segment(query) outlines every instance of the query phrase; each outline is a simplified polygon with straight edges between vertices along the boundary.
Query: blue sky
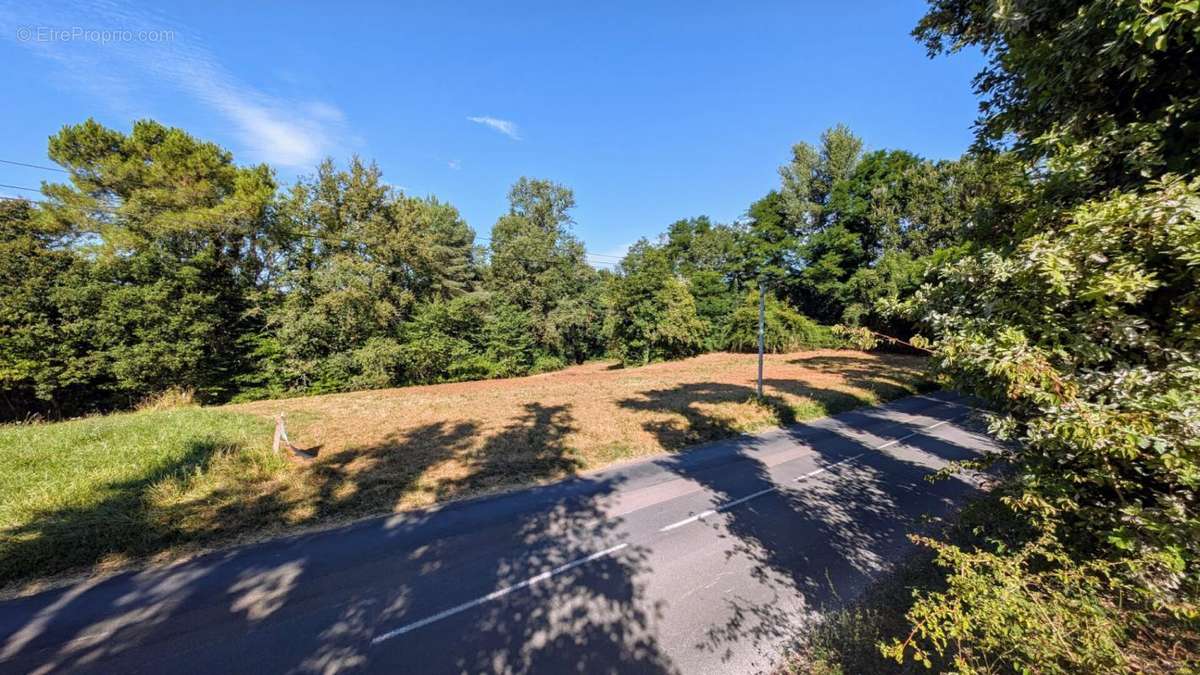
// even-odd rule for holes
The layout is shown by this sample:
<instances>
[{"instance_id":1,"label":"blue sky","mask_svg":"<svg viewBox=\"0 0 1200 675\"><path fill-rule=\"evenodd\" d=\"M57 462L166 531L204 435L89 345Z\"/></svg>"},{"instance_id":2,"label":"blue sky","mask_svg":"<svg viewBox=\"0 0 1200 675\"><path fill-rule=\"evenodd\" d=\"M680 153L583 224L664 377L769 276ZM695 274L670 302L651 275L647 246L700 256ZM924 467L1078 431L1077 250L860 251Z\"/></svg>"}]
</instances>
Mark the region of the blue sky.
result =
<instances>
[{"instance_id":1,"label":"blue sky","mask_svg":"<svg viewBox=\"0 0 1200 675\"><path fill-rule=\"evenodd\" d=\"M355 153L378 162L388 182L415 194L431 194L454 204L483 236L506 207L506 190L520 175L553 179L576 190L576 230L593 253L614 254L641 236L654 236L677 218L705 214L725 223L742 215L749 203L778 184L777 167L788 160L792 143L816 140L822 129L842 121L864 138L868 148L905 148L931 158L955 158L969 145L977 104L969 82L982 63L977 53L929 60L909 34L925 7L920 1L732 3L681 2L409 3L186 2L139 5L119 2L55 3L28 0L0 5L0 59L6 66L8 102L0 111L0 159L45 164L46 137L89 116L123 131L137 118L151 117L232 149L239 163L269 162L283 184L311 170L324 155L343 160ZM0 164L0 183L34 186L55 175Z\"/></svg>"}]
</instances>

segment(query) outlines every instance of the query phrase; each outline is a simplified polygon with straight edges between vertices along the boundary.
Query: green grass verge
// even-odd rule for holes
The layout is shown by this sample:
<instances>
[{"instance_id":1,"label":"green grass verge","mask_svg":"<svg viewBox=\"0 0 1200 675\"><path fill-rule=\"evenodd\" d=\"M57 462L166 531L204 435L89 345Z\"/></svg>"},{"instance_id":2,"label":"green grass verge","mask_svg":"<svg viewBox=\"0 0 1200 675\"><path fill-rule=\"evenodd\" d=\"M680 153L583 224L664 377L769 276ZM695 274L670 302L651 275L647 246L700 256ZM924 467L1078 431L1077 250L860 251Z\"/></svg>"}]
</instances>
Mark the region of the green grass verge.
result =
<instances>
[{"instance_id":1,"label":"green grass verge","mask_svg":"<svg viewBox=\"0 0 1200 675\"><path fill-rule=\"evenodd\" d=\"M284 460L271 454L264 444L271 434L270 422L248 415L201 408L183 408L174 410L128 413L49 424L0 426L0 548L0 582L55 573L128 557L152 554L171 544L218 531L197 532L189 519L177 519L181 507L193 511L215 497L231 483L268 480L284 467Z\"/></svg>"}]
</instances>

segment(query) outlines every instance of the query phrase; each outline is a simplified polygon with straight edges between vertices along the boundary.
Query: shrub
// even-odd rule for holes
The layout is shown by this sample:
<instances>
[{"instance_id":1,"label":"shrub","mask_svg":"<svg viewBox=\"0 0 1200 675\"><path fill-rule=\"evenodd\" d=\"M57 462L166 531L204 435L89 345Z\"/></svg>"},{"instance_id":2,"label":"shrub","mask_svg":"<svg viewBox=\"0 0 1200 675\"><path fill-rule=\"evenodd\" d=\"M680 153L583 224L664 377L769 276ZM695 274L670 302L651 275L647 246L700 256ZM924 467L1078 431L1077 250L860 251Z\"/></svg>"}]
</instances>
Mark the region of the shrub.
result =
<instances>
[{"instance_id":1,"label":"shrub","mask_svg":"<svg viewBox=\"0 0 1200 675\"><path fill-rule=\"evenodd\" d=\"M136 406L137 411L154 411L167 410L198 405L194 388L175 386L143 398Z\"/></svg>"},{"instance_id":2,"label":"shrub","mask_svg":"<svg viewBox=\"0 0 1200 675\"><path fill-rule=\"evenodd\" d=\"M643 240L633 247L622 263L621 275L612 280L608 289L608 311L605 322L605 332L608 338L611 352L624 364L649 362L655 360L685 357L702 351L711 327L699 317L694 299L686 281L675 275L664 252Z\"/></svg>"},{"instance_id":3,"label":"shrub","mask_svg":"<svg viewBox=\"0 0 1200 675\"><path fill-rule=\"evenodd\" d=\"M513 305L501 304L492 309L487 315L484 326L484 347L494 377L506 377L523 375L527 373L534 360L534 340L532 336L532 324L529 314Z\"/></svg>"},{"instance_id":4,"label":"shrub","mask_svg":"<svg viewBox=\"0 0 1200 675\"><path fill-rule=\"evenodd\" d=\"M396 340L383 337L372 337L361 347L355 350L352 356L357 372L353 377L351 383L354 388L382 388L396 385L401 381L404 365L404 349Z\"/></svg>"},{"instance_id":5,"label":"shrub","mask_svg":"<svg viewBox=\"0 0 1200 675\"><path fill-rule=\"evenodd\" d=\"M843 347L843 341L834 336L831 328L816 323L773 295L768 293L765 310L765 351L772 353L782 353L801 349ZM743 301L733 313L726 328L726 347L732 351L756 352L758 348L759 297L755 289L745 295Z\"/></svg>"},{"instance_id":6,"label":"shrub","mask_svg":"<svg viewBox=\"0 0 1200 675\"><path fill-rule=\"evenodd\" d=\"M946 648L948 638L968 643L959 671L1038 671L1149 670L1127 656L1139 646L1131 630L1162 626L1164 616L1196 623L1200 616L1200 281L1200 152L1192 127L1199 107L1196 34L1200 33L1200 7L1191 2L990 3L935 0L914 33L935 54L981 47L988 61L974 81L983 100L975 144L982 149L1013 150L1026 178L981 205L976 252L948 265L903 308L930 333L944 381L992 402L999 411L992 428L1014 442L1008 504L1041 534L1036 548L938 549L953 572L948 592L923 596L911 612L921 650ZM1095 597L1129 614L1127 634L1105 630L1095 611Z\"/></svg>"},{"instance_id":7,"label":"shrub","mask_svg":"<svg viewBox=\"0 0 1200 675\"><path fill-rule=\"evenodd\" d=\"M412 338L405 342L402 348L402 358L407 379L416 383L431 383L445 378L452 364L463 360L471 355L470 345L463 340L436 333Z\"/></svg>"},{"instance_id":8,"label":"shrub","mask_svg":"<svg viewBox=\"0 0 1200 675\"><path fill-rule=\"evenodd\" d=\"M568 365L562 358L551 355L539 355L535 360L530 370L530 374L537 374L556 371L564 368Z\"/></svg>"},{"instance_id":9,"label":"shrub","mask_svg":"<svg viewBox=\"0 0 1200 675\"><path fill-rule=\"evenodd\" d=\"M972 550L926 538L914 538L937 551L937 564L951 570L946 591L927 592L907 614L915 627L907 639L893 641L882 651L899 662L910 656L928 666L934 654L952 654L956 672L989 672L988 662L997 662L1048 673L1114 672L1127 663L1121 647L1125 634L1122 618L1107 596L1111 579L1106 565L1095 563L1080 565L1073 563L1050 534L1015 550Z\"/></svg>"},{"instance_id":10,"label":"shrub","mask_svg":"<svg viewBox=\"0 0 1200 675\"><path fill-rule=\"evenodd\" d=\"M454 359L447 369L447 378L456 381L462 381L486 379L497 377L495 365L489 358L480 354L468 353L459 358Z\"/></svg>"},{"instance_id":11,"label":"shrub","mask_svg":"<svg viewBox=\"0 0 1200 675\"><path fill-rule=\"evenodd\" d=\"M1200 182L1168 177L1145 190L1116 192L1077 207L1060 223L1040 228L1008 252L984 251L943 268L936 284L924 288L904 307L936 334L936 360L944 382L993 402L1001 411L992 429L1018 443L1006 460L1015 467L1007 502L1043 534L1036 548L968 551L937 543L940 558L953 570L949 591L923 597L912 610L917 638L903 645L917 655L944 648L952 638L973 645L960 664L962 671L980 670L997 657L1022 669L1069 671L1108 667L1121 661L1113 652L1122 635L1104 632L1100 593L1146 617L1162 613L1195 620L1200 614L1200 501L1200 350Z\"/></svg>"}]
</instances>

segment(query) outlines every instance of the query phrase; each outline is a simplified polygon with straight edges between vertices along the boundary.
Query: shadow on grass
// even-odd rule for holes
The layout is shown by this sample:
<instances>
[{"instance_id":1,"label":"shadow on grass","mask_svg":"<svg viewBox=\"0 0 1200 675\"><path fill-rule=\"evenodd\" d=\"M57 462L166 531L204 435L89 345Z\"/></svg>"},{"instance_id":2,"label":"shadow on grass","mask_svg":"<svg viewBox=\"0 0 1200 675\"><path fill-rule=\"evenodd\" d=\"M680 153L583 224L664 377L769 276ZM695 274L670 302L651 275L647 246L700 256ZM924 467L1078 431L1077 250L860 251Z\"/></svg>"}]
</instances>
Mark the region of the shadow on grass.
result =
<instances>
[{"instance_id":1,"label":"shadow on grass","mask_svg":"<svg viewBox=\"0 0 1200 675\"><path fill-rule=\"evenodd\" d=\"M670 450L679 450L689 445L731 436L744 431L734 419L709 412L704 407L725 404L740 404L755 401L758 396L753 388L740 385L713 383L697 383L643 392L636 398L623 399L617 402L617 406L636 411L676 414L682 416L682 423L677 420L646 422L644 428L654 434L661 446ZM779 424L790 424L796 421L794 410L779 396L766 395L763 402L771 408Z\"/></svg>"},{"instance_id":2,"label":"shadow on grass","mask_svg":"<svg viewBox=\"0 0 1200 675\"><path fill-rule=\"evenodd\" d=\"M630 410L680 415L683 420L662 420L643 424L644 428L653 434L665 449L678 450L690 445L727 437L746 431L735 419L712 412L712 408L724 404L741 404L759 400L755 388L742 385L715 383L698 383L642 392L635 398L627 398L616 402L619 406ZM852 393L839 389L813 386L799 379L764 379L764 395L760 401L772 411L774 423L786 426L798 422L869 406L918 392L929 388L880 374L869 367L851 367L852 363L862 359L822 356L823 362L835 362L846 374L849 386L867 391L870 395ZM794 404L783 398L784 394L805 399L799 404ZM797 358L793 363L805 361Z\"/></svg>"},{"instance_id":3,"label":"shadow on grass","mask_svg":"<svg viewBox=\"0 0 1200 675\"><path fill-rule=\"evenodd\" d=\"M797 357L787 363L811 368L827 373L843 377L849 386L866 390L872 393L878 400L883 401L914 393L928 392L936 389L936 385L931 381L924 378L924 364L927 358L920 356L910 356L913 366L908 374L915 377L907 379L900 373L891 374L882 370L872 361L844 356L824 354Z\"/></svg>"},{"instance_id":4,"label":"shadow on grass","mask_svg":"<svg viewBox=\"0 0 1200 675\"><path fill-rule=\"evenodd\" d=\"M178 459L156 467L137 478L105 485L100 491L105 496L95 503L36 514L25 524L0 533L0 580L5 582L95 567L105 562L150 557L181 545L196 546L227 541L250 532L271 532L328 519L389 511L398 499L409 491L427 468L461 450L478 431L472 423L450 426L435 422L389 438L376 445L321 456L303 469L254 472L254 462L279 463L282 459L229 441L193 440ZM212 485L194 484L201 476Z\"/></svg>"},{"instance_id":5,"label":"shadow on grass","mask_svg":"<svg viewBox=\"0 0 1200 675\"><path fill-rule=\"evenodd\" d=\"M105 496L94 503L35 514L26 524L0 532L0 582L38 575L51 575L65 570L94 566L110 555L140 556L150 554L179 542L182 535L169 517L156 516L147 509L150 492L161 481L206 470L219 456L243 451L239 444L197 439L189 442L181 456L134 479L107 484L99 491Z\"/></svg>"},{"instance_id":6,"label":"shadow on grass","mask_svg":"<svg viewBox=\"0 0 1200 675\"><path fill-rule=\"evenodd\" d=\"M574 474L582 466L578 459L570 455L570 449L565 446L565 439L578 429L567 405L547 406L537 403L529 403L524 406L524 412L498 433L487 438L482 447L469 453L465 459L468 474L465 478L440 481L437 490L438 500L448 499L466 493L474 494L520 483L533 483Z\"/></svg>"},{"instance_id":7,"label":"shadow on grass","mask_svg":"<svg viewBox=\"0 0 1200 675\"><path fill-rule=\"evenodd\" d=\"M624 479L612 472L602 477L576 477L532 490L367 521L324 532L201 556L193 560L76 584L0 605L0 669L128 671L150 664L182 663L198 671L329 672L357 669L434 672L674 672L676 668L656 640L663 607L648 596L643 581L652 574L647 548L632 539L611 506ZM181 542L226 542L241 535L390 510L416 490L442 500L512 484L570 476L579 466L565 440L577 427L569 406L531 403L505 427L480 441L476 422L427 424L378 443L320 456L303 470L250 483L217 482L203 493L154 508L154 486L164 478L219 464L222 457L248 452L234 447L197 446L180 461L133 481L108 486L112 497L98 506L37 515L0 554L13 578L92 565L109 555L148 556ZM819 606L835 592L877 572L882 558L915 520L909 505L926 491L923 468L898 460L879 460L823 491L766 496L752 511L731 511L721 534L732 541L731 555L751 562L750 573L780 595L799 590L807 607ZM753 388L734 385L700 384L647 392L620 405L637 410L679 413L682 424L652 422L647 427L668 449L735 434L738 425L709 406L753 400ZM730 621L707 629L696 649L728 654L734 642L776 640L787 630L796 607L767 599L728 597ZM705 470L681 453L660 465L697 483L718 503L776 486L765 465L734 473ZM770 381L768 401L785 425L796 418L780 392L799 393L835 406L862 402L795 382ZM851 442L817 453L828 464L857 447ZM465 469L439 474L452 457ZM500 595L503 601L468 602Z\"/></svg>"},{"instance_id":8,"label":"shadow on grass","mask_svg":"<svg viewBox=\"0 0 1200 675\"><path fill-rule=\"evenodd\" d=\"M338 672L365 668L386 672L672 672L676 670L657 644L654 628L661 606L646 599L642 579L650 573L645 549L622 534L621 519L606 515L621 478L603 479L578 478L517 493L363 521L334 530L213 553L178 564L129 572L101 581L85 581L0 605L0 671L83 670L126 672L147 667L213 672ZM293 524L389 509L444 459L466 453L466 472L431 483L441 497L503 485L518 473L524 480L557 477L577 467L564 438L575 428L569 407L529 404L518 418L476 447L476 424L429 424L379 444L323 456L308 466L303 483L242 495L234 488L216 489L197 502L179 503L173 512L147 512L150 487L162 477L210 462L217 448L197 448L182 461L134 481L111 486L113 501L88 509L42 514L26 527L24 547L39 547L46 568L29 567L31 548L5 546L4 558L24 575L92 563L109 554L150 555L186 535L189 541L219 540L293 518ZM515 587L521 592L459 612L441 613L466 599L483 597ZM394 635L384 647L371 640L397 628L438 616L438 625ZM109 528L84 537L78 528L103 520L99 508L119 518Z\"/></svg>"}]
</instances>

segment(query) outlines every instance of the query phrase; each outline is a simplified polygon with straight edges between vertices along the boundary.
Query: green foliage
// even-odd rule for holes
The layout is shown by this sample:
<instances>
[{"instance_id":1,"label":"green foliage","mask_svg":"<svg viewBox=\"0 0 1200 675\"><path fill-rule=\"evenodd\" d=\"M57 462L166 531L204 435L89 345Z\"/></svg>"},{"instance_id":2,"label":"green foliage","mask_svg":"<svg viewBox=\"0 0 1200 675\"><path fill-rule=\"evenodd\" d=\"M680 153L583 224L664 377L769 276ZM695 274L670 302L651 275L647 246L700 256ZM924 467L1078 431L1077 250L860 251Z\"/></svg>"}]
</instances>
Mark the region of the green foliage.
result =
<instances>
[{"instance_id":1,"label":"green foliage","mask_svg":"<svg viewBox=\"0 0 1200 675\"><path fill-rule=\"evenodd\" d=\"M873 242L891 237L914 250L941 241L914 225L918 190L951 191L942 201L961 201L956 181L927 180L933 166L906 153L871 153L862 163L862 142L842 126L824 133L820 149L798 144L794 162L783 171L783 186L751 205L745 222L724 226L702 216L673 222L657 246L644 243L633 251L616 274L589 266L582 243L572 232L573 191L551 181L522 178L511 187L508 212L495 222L487 248L474 246L474 234L452 206L431 198L413 198L385 184L377 165L354 158L342 168L328 160L281 192L268 166L238 167L228 151L151 121L137 122L128 135L90 121L65 128L50 141L50 155L68 171L69 184L46 184L44 207L6 201L0 215L0 309L0 414L8 418L40 413L58 416L131 406L151 395L179 388L194 391L202 403L525 374L610 354L632 364L725 348L742 294L763 279L812 316L838 321L852 305L853 321L883 322L871 303L904 295L914 277L901 255L878 257ZM772 310L787 327L778 345L836 344L831 337Z\"/></svg>"},{"instance_id":2,"label":"green foliage","mask_svg":"<svg viewBox=\"0 0 1200 675\"><path fill-rule=\"evenodd\" d=\"M904 252L917 257L927 255L941 247L959 242L968 204L963 191L974 187L970 180L964 180L963 162L931 162L903 150L880 150L864 155L848 178L836 184L828 208L846 228L860 236L864 250L873 256Z\"/></svg>"},{"instance_id":3,"label":"green foliage","mask_svg":"<svg viewBox=\"0 0 1200 675\"><path fill-rule=\"evenodd\" d=\"M904 251L887 251L871 266L860 267L842 286L842 296L847 303L841 318L844 323L854 326L867 325L884 334L898 336L908 336L915 333L915 328L911 322L897 316L891 309L895 304L912 296L922 283L927 272L965 254L965 248L962 244L938 249L928 256L916 258Z\"/></svg>"},{"instance_id":4,"label":"green foliage","mask_svg":"<svg viewBox=\"0 0 1200 675\"><path fill-rule=\"evenodd\" d=\"M238 392L232 397L231 402L241 402L271 398L282 398L290 393L285 385L285 353L281 343L272 333L264 332L248 333L242 337L243 349L247 355L248 366L233 378Z\"/></svg>"},{"instance_id":5,"label":"green foliage","mask_svg":"<svg viewBox=\"0 0 1200 675\"><path fill-rule=\"evenodd\" d=\"M1193 121L1200 115L1200 65L1196 58L1200 13L1192 0L1097 2L1062 0L1049 3L1021 1L998 4L973 0L935 0L913 33L935 55L973 46L983 49L990 63L975 79L975 89L985 100L978 128L980 144L993 146L1010 141L1031 164L1049 158L1055 174L1047 187L1082 196L1093 195L1112 187L1130 187L1168 172L1191 174L1200 163L1200 132Z\"/></svg>"},{"instance_id":6,"label":"green foliage","mask_svg":"<svg viewBox=\"0 0 1200 675\"><path fill-rule=\"evenodd\" d=\"M686 282L672 272L670 261L665 251L642 240L633 246L621 264L620 273L609 284L608 311L605 326L613 354L623 362L643 364L654 360L675 358L700 353L711 327L701 320Z\"/></svg>"},{"instance_id":7,"label":"green foliage","mask_svg":"<svg viewBox=\"0 0 1200 675\"><path fill-rule=\"evenodd\" d=\"M739 240L740 253L743 259L740 274L744 279L763 280L770 282L777 282L787 278L795 270L797 263L795 257L799 242L796 224L789 217L787 199L778 192L772 191L751 205L748 211L749 221Z\"/></svg>"},{"instance_id":8,"label":"green foliage","mask_svg":"<svg viewBox=\"0 0 1200 675\"><path fill-rule=\"evenodd\" d=\"M694 218L679 220L669 226L662 243L675 271L689 276L696 271L732 273L739 262L738 232L731 226L713 223L705 215Z\"/></svg>"},{"instance_id":9,"label":"green foliage","mask_svg":"<svg viewBox=\"0 0 1200 675\"><path fill-rule=\"evenodd\" d=\"M737 297L734 284L729 283L721 272L713 270L695 270L686 277L689 289L695 301L697 315L707 326L707 338L705 342L705 350L713 350L723 348L722 334L730 319Z\"/></svg>"},{"instance_id":10,"label":"green foliage","mask_svg":"<svg viewBox=\"0 0 1200 675\"><path fill-rule=\"evenodd\" d=\"M764 350L771 353L783 353L805 349L833 348L842 346L842 342L833 336L832 332L828 327L817 324L797 311L772 293L766 295L764 319ZM728 350L743 352L756 352L758 348L759 294L757 290L751 290L743 296L743 300L733 313L727 329L725 340Z\"/></svg>"},{"instance_id":11,"label":"green foliage","mask_svg":"<svg viewBox=\"0 0 1200 675\"><path fill-rule=\"evenodd\" d=\"M932 657L951 652L955 673L994 672L991 663L1001 663L1018 671L1052 673L1117 672L1127 665L1121 646L1129 633L1111 599L1109 570L1105 565L1093 562L1077 566L1049 535L1012 550L968 550L928 538L914 538L936 551L938 564L953 571L946 590L929 592L907 613L915 628L906 640L894 640L882 648L883 653L901 663L908 657L930 666Z\"/></svg>"},{"instance_id":12,"label":"green foliage","mask_svg":"<svg viewBox=\"0 0 1200 675\"><path fill-rule=\"evenodd\" d=\"M703 348L706 335L710 328L700 318L697 312L695 303L685 280L674 276L668 276L654 298L659 308L656 324L650 335L651 350L655 355L661 354L663 358L672 358L699 353Z\"/></svg>"},{"instance_id":13,"label":"green foliage","mask_svg":"<svg viewBox=\"0 0 1200 675\"><path fill-rule=\"evenodd\" d=\"M982 145L1011 138L1032 179L1004 183L979 225L976 251L944 264L930 283L899 308L930 331L944 381L989 400L998 410L993 429L1016 442L1006 461L1012 471L1005 487L1006 503L1039 535L1032 542L968 548L930 541L951 573L946 592L922 594L909 615L915 626L913 638L887 648L897 658L956 649L958 672L986 672L997 662L1016 671L1065 672L1131 670L1132 627L1153 627L1172 617L1194 623L1200 616L1200 360L1200 185L1193 125L1198 101L1195 59L1200 8L1195 2L1050 3L1037 6L937 0L916 31L933 52L982 45L991 59L976 85L989 99L979 126Z\"/></svg>"},{"instance_id":14,"label":"green foliage","mask_svg":"<svg viewBox=\"0 0 1200 675\"><path fill-rule=\"evenodd\" d=\"M931 162L908 152L883 150L862 154L862 142L842 125L824 132L819 149L802 143L794 148L792 162L780 169L783 189L753 204L743 244L745 279L756 278L755 269L785 289L787 298L807 315L828 323L844 321L908 335L912 326L885 318L875 306L914 292L928 264L922 259L959 244L977 222L976 215L994 207L1011 169L1003 161L970 157L954 162Z\"/></svg>"},{"instance_id":15,"label":"green foliage","mask_svg":"<svg viewBox=\"0 0 1200 675\"><path fill-rule=\"evenodd\" d=\"M451 301L437 301L421 306L410 321L403 326L402 360L404 365L405 382L427 383L453 379L450 375L451 368L461 368L455 375L491 376L490 363L486 368L474 357L482 356L483 342L471 343L467 337L480 341L484 331L484 315L483 299L476 296L465 296Z\"/></svg>"},{"instance_id":16,"label":"green foliage","mask_svg":"<svg viewBox=\"0 0 1200 675\"><path fill-rule=\"evenodd\" d=\"M39 229L33 221L34 211L28 203L16 201L0 201L0 392L4 393L3 405L7 416L20 416L47 409L69 397L72 389L95 375L83 357L86 346L72 339L56 298L62 285L74 266L73 258L68 253L52 248L53 237Z\"/></svg>"},{"instance_id":17,"label":"green foliage","mask_svg":"<svg viewBox=\"0 0 1200 675\"><path fill-rule=\"evenodd\" d=\"M832 196L839 188L841 183L850 178L861 158L863 142L845 126L840 124L822 133L820 149L805 143L794 145L792 162L780 169L782 184L781 201L795 227L802 232L818 231L828 225L835 216L828 208Z\"/></svg>"},{"instance_id":18,"label":"green foliage","mask_svg":"<svg viewBox=\"0 0 1200 675\"><path fill-rule=\"evenodd\" d=\"M595 281L590 282L582 295L563 297L545 318L544 333L547 349L559 360L578 364L603 353L603 332L601 328L604 320L604 287L598 276Z\"/></svg>"},{"instance_id":19,"label":"green foliage","mask_svg":"<svg viewBox=\"0 0 1200 675\"><path fill-rule=\"evenodd\" d=\"M1200 410L1200 368L1196 366L1200 336L1200 182L1168 178L1140 192L1120 192L1075 208L1067 223L1026 238L1010 255L987 251L943 268L939 284L921 291L911 308L942 337L939 346L946 370L961 386L1004 404L1006 432L1023 440L1020 460L1030 473L1022 503L1039 516L1061 524L1063 536L1086 537L1092 550L1116 555L1125 550L1157 554L1182 577L1165 599L1198 582L1200 516L1193 498L1200 476L1200 439L1192 426Z\"/></svg>"},{"instance_id":20,"label":"green foliage","mask_svg":"<svg viewBox=\"0 0 1200 675\"><path fill-rule=\"evenodd\" d=\"M739 232L730 226L714 224L706 217L678 220L668 228L663 247L674 271L685 278L696 305L697 314L710 328L704 349L710 350L722 348L723 330L736 303L741 280L749 274L744 256L744 239L739 240Z\"/></svg>"},{"instance_id":21,"label":"green foliage","mask_svg":"<svg viewBox=\"0 0 1200 675\"><path fill-rule=\"evenodd\" d=\"M484 328L486 354L496 376L505 377L527 374L534 360L535 347L532 335L533 327L528 313L512 305L505 304L494 307L488 315Z\"/></svg>"},{"instance_id":22,"label":"green foliage","mask_svg":"<svg viewBox=\"0 0 1200 675\"><path fill-rule=\"evenodd\" d=\"M354 376L350 383L351 387L357 389L370 389L388 387L402 380L404 349L395 339L376 336L368 339L362 346L355 349L352 353Z\"/></svg>"},{"instance_id":23,"label":"green foliage","mask_svg":"<svg viewBox=\"0 0 1200 675\"><path fill-rule=\"evenodd\" d=\"M597 273L586 262L584 245L571 232L570 210L574 207L574 195L570 189L548 181L522 177L509 193L510 212L499 219L492 230L486 288L529 314L535 344L539 349L577 362L596 354L601 342L599 327L600 296L594 289L598 282Z\"/></svg>"},{"instance_id":24,"label":"green foliage","mask_svg":"<svg viewBox=\"0 0 1200 675\"><path fill-rule=\"evenodd\" d=\"M355 158L344 172L328 161L321 164L315 177L298 182L280 204L277 226L285 240L283 271L278 281L280 301L269 311L269 322L283 350L282 387L307 391L335 391L367 385L388 386L403 382L403 372L395 361L384 368L377 363L384 350L397 357L400 328L419 302L454 297L466 291L474 273L470 266L473 234L453 208L431 199L412 198L394 192L383 182L380 170Z\"/></svg>"},{"instance_id":25,"label":"green foliage","mask_svg":"<svg viewBox=\"0 0 1200 675\"><path fill-rule=\"evenodd\" d=\"M841 317L850 299L846 285L857 269L866 265L869 259L863 247L861 238L838 223L816 232L807 237L801 253L806 263L795 276L797 289L795 293L806 312L822 321L835 321Z\"/></svg>"},{"instance_id":26,"label":"green foliage","mask_svg":"<svg viewBox=\"0 0 1200 675\"><path fill-rule=\"evenodd\" d=\"M69 172L70 184L44 184L47 205L36 210L22 233L5 241L14 249L6 264L42 248L31 268L39 271L25 285L40 284L44 294L36 307L16 289L6 289L9 301L21 306L19 324L4 358L27 364L17 381L5 382L5 388L34 393L42 408L66 415L115 404L129 404L170 387L194 388L204 400L220 400L232 395L232 383L248 356L242 336L262 325L258 305L270 243L256 229L272 198L275 187L268 167L239 168L225 150L149 120L137 122L128 136L90 121L63 129L50 140L49 155ZM55 337L35 359L19 358L20 343L35 333Z\"/></svg>"},{"instance_id":27,"label":"green foliage","mask_svg":"<svg viewBox=\"0 0 1200 675\"><path fill-rule=\"evenodd\" d=\"M538 374L556 371L565 368L567 364L559 357L544 355L537 357L529 371L530 374Z\"/></svg>"}]
</instances>

